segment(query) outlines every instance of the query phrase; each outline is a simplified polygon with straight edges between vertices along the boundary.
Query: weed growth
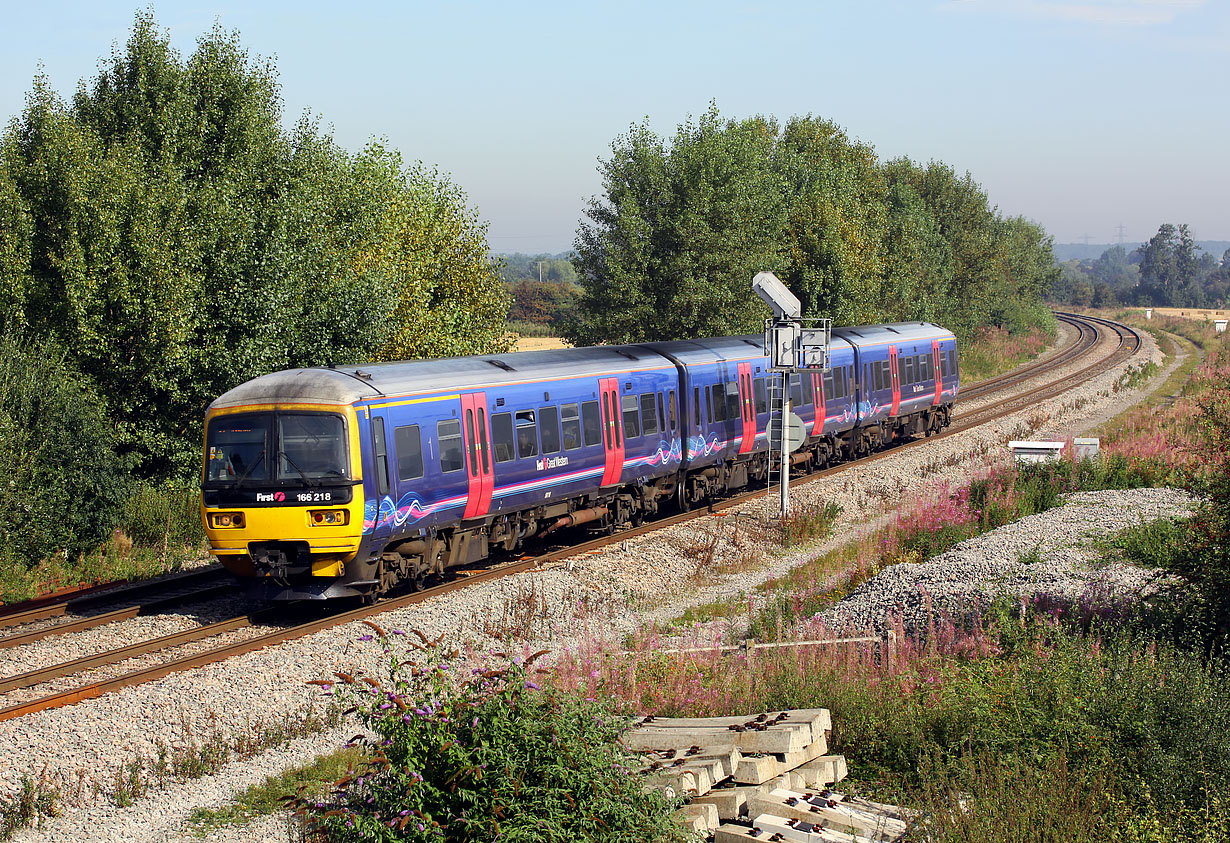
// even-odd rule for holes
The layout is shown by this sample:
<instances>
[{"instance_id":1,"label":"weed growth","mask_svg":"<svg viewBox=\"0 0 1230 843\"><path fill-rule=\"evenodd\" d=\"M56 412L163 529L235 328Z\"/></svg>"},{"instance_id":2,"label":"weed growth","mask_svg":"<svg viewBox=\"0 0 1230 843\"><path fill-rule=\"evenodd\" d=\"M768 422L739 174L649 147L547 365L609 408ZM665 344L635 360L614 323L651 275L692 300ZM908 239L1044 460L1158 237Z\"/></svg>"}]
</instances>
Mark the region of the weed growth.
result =
<instances>
[{"instance_id":1,"label":"weed growth","mask_svg":"<svg viewBox=\"0 0 1230 843\"><path fill-rule=\"evenodd\" d=\"M616 742L629 720L597 698L557 690L541 691L531 671L533 657L524 661L495 656L492 663L459 677L457 656L429 646L421 666L393 657L383 680L337 674L339 695L353 702L360 718L378 737L357 742L371 760L354 774L336 782L336 797L323 800L302 797L295 804L323 840L469 841L473 840L682 841L686 836L670 817L673 802L643 788L643 780L633 772L634 759Z\"/></svg>"}]
</instances>

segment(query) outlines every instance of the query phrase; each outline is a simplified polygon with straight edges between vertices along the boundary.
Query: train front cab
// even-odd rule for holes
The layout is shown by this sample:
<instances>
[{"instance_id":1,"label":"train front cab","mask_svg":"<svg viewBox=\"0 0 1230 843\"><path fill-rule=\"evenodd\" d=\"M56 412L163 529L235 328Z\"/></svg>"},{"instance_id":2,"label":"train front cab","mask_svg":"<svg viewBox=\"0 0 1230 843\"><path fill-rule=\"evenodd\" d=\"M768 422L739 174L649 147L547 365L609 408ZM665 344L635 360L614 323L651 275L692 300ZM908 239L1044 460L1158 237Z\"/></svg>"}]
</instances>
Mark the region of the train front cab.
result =
<instances>
[{"instance_id":1,"label":"train front cab","mask_svg":"<svg viewBox=\"0 0 1230 843\"><path fill-rule=\"evenodd\" d=\"M265 599L297 599L361 595L366 588L364 566L354 563L362 540L364 513L359 423L353 407L315 404L264 404L211 409L207 415L202 483L201 517L213 553L226 568L254 587L255 596Z\"/></svg>"}]
</instances>

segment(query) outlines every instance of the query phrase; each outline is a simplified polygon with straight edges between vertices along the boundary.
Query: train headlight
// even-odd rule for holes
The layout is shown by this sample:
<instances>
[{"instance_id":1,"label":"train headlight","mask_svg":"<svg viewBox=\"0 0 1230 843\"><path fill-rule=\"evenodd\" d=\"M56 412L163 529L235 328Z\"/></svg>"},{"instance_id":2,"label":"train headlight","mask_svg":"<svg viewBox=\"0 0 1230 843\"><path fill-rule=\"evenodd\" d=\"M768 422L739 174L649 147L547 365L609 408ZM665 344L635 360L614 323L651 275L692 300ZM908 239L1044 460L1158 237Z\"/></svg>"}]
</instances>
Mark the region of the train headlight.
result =
<instances>
[{"instance_id":1,"label":"train headlight","mask_svg":"<svg viewBox=\"0 0 1230 843\"><path fill-rule=\"evenodd\" d=\"M211 515L211 523L214 528L242 528L244 525L244 515L239 511L234 513L215 513Z\"/></svg>"},{"instance_id":2,"label":"train headlight","mask_svg":"<svg viewBox=\"0 0 1230 843\"><path fill-rule=\"evenodd\" d=\"M349 514L348 510L313 510L309 512L309 521L312 526L343 526L349 523Z\"/></svg>"}]
</instances>

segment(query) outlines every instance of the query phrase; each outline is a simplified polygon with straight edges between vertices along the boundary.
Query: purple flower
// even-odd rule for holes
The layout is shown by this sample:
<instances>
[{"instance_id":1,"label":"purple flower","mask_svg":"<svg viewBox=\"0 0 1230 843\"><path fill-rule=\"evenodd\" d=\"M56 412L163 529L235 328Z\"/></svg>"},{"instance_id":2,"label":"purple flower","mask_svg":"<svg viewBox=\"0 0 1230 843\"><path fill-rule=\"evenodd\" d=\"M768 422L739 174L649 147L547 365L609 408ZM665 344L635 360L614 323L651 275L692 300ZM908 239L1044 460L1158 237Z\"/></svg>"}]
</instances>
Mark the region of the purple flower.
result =
<instances>
[{"instance_id":1,"label":"purple flower","mask_svg":"<svg viewBox=\"0 0 1230 843\"><path fill-rule=\"evenodd\" d=\"M369 635L363 635L358 637L358 641L365 642L372 641L375 636Z\"/></svg>"},{"instance_id":2,"label":"purple flower","mask_svg":"<svg viewBox=\"0 0 1230 843\"><path fill-rule=\"evenodd\" d=\"M398 635L406 635L406 632L402 630L398 629L393 629L391 634Z\"/></svg>"},{"instance_id":3,"label":"purple flower","mask_svg":"<svg viewBox=\"0 0 1230 843\"><path fill-rule=\"evenodd\" d=\"M541 688L539 685L531 681L526 681L523 686L527 689L532 689L536 690Z\"/></svg>"}]
</instances>

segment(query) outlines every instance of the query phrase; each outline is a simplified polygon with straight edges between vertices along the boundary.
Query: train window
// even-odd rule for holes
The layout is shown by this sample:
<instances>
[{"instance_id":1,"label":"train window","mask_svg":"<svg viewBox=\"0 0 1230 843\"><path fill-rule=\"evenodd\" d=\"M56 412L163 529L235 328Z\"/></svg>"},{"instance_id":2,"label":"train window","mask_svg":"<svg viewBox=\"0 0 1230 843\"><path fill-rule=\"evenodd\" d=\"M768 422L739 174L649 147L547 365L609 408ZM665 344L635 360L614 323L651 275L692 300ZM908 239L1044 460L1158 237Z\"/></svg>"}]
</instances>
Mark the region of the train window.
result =
<instances>
[{"instance_id":1,"label":"train window","mask_svg":"<svg viewBox=\"0 0 1230 843\"><path fill-rule=\"evenodd\" d=\"M601 420L597 401L589 401L582 404L581 408L584 443L587 446L602 444Z\"/></svg>"},{"instance_id":2,"label":"train window","mask_svg":"<svg viewBox=\"0 0 1230 843\"><path fill-rule=\"evenodd\" d=\"M949 374L948 363L948 359L946 354L941 353L940 357L941 375L943 378L947 378Z\"/></svg>"},{"instance_id":3,"label":"train window","mask_svg":"<svg viewBox=\"0 0 1230 843\"><path fill-rule=\"evenodd\" d=\"M638 414L638 400L636 395L622 395L622 414L624 434L624 438L630 438L640 436L640 430Z\"/></svg>"},{"instance_id":4,"label":"train window","mask_svg":"<svg viewBox=\"0 0 1230 843\"><path fill-rule=\"evenodd\" d=\"M824 373L822 378L823 382L823 390L826 402L831 402L834 398L834 372L831 370Z\"/></svg>"},{"instance_id":5,"label":"train window","mask_svg":"<svg viewBox=\"0 0 1230 843\"><path fill-rule=\"evenodd\" d=\"M539 407L538 416L542 448L543 453L554 453L560 451L559 411L555 406Z\"/></svg>"},{"instance_id":6,"label":"train window","mask_svg":"<svg viewBox=\"0 0 1230 843\"><path fill-rule=\"evenodd\" d=\"M655 403L655 395L652 393L645 393L640 396L640 406L643 430L643 434L648 435L657 434L658 428L657 415Z\"/></svg>"},{"instance_id":7,"label":"train window","mask_svg":"<svg viewBox=\"0 0 1230 843\"><path fill-rule=\"evenodd\" d=\"M441 471L446 473L461 470L464 465L464 456L462 444L461 422L455 418L438 422L437 427L437 437L439 446Z\"/></svg>"},{"instance_id":8,"label":"train window","mask_svg":"<svg viewBox=\"0 0 1230 843\"><path fill-rule=\"evenodd\" d=\"M487 424L487 412L485 407L479 407L477 411L478 428L480 444L480 451L482 455L482 469L484 473L489 473L491 466L490 449L488 441Z\"/></svg>"},{"instance_id":9,"label":"train window","mask_svg":"<svg viewBox=\"0 0 1230 843\"><path fill-rule=\"evenodd\" d=\"M848 395L846 379L846 371L844 367L835 370L834 385L835 398L840 399Z\"/></svg>"},{"instance_id":10,"label":"train window","mask_svg":"<svg viewBox=\"0 0 1230 843\"><path fill-rule=\"evenodd\" d=\"M374 460L376 469L377 491L382 495L389 491L389 477L384 419L376 416L372 421Z\"/></svg>"},{"instance_id":11,"label":"train window","mask_svg":"<svg viewBox=\"0 0 1230 843\"><path fill-rule=\"evenodd\" d=\"M710 386L709 391L710 400L707 404L712 406L712 421L717 422L722 422L726 419L724 387L721 383Z\"/></svg>"},{"instance_id":12,"label":"train window","mask_svg":"<svg viewBox=\"0 0 1230 843\"><path fill-rule=\"evenodd\" d=\"M538 455L538 444L537 425L534 411L530 410L516 411L515 418L516 437L518 456L522 458L531 457Z\"/></svg>"},{"instance_id":13,"label":"train window","mask_svg":"<svg viewBox=\"0 0 1230 843\"><path fill-rule=\"evenodd\" d=\"M768 412L768 406L766 384L764 377L759 377L754 379L753 385L755 409L758 415Z\"/></svg>"},{"instance_id":14,"label":"train window","mask_svg":"<svg viewBox=\"0 0 1230 843\"><path fill-rule=\"evenodd\" d=\"M746 374L741 377L742 397L742 404L744 411L745 421L754 421L755 415L753 400L752 375Z\"/></svg>"},{"instance_id":15,"label":"train window","mask_svg":"<svg viewBox=\"0 0 1230 843\"><path fill-rule=\"evenodd\" d=\"M604 447L609 450L614 447L613 436L613 430L611 422L609 393L604 392L602 396L602 426L604 442Z\"/></svg>"},{"instance_id":16,"label":"train window","mask_svg":"<svg viewBox=\"0 0 1230 843\"><path fill-rule=\"evenodd\" d=\"M420 429L418 425L395 427L395 448L397 456L398 478L403 481L419 478L424 475Z\"/></svg>"},{"instance_id":17,"label":"train window","mask_svg":"<svg viewBox=\"0 0 1230 843\"><path fill-rule=\"evenodd\" d=\"M475 421L473 409L466 409L466 428L469 463L470 474L473 478L478 476L478 461L476 448L475 429Z\"/></svg>"},{"instance_id":18,"label":"train window","mask_svg":"<svg viewBox=\"0 0 1230 843\"><path fill-rule=\"evenodd\" d=\"M736 381L730 381L725 384L727 411L726 415L728 419L733 420L737 418L741 418L740 399L739 387Z\"/></svg>"},{"instance_id":19,"label":"train window","mask_svg":"<svg viewBox=\"0 0 1230 843\"><path fill-rule=\"evenodd\" d=\"M801 378L802 383L803 405L813 405L815 401L813 380L811 372L805 372Z\"/></svg>"},{"instance_id":20,"label":"train window","mask_svg":"<svg viewBox=\"0 0 1230 843\"><path fill-rule=\"evenodd\" d=\"M659 422L663 432L666 432L666 417L664 409L663 393L657 393L658 415Z\"/></svg>"},{"instance_id":21,"label":"train window","mask_svg":"<svg viewBox=\"0 0 1230 843\"><path fill-rule=\"evenodd\" d=\"M573 450L582 447L582 430L578 404L561 405L560 411L562 430L562 444L564 450Z\"/></svg>"},{"instance_id":22,"label":"train window","mask_svg":"<svg viewBox=\"0 0 1230 843\"><path fill-rule=\"evenodd\" d=\"M705 396L706 415L708 424L713 424L714 418L710 388L706 387L704 392Z\"/></svg>"},{"instance_id":23,"label":"train window","mask_svg":"<svg viewBox=\"0 0 1230 843\"><path fill-rule=\"evenodd\" d=\"M669 414L670 430L674 431L677 426L676 399L676 394L675 390L670 390L668 396L668 410Z\"/></svg>"},{"instance_id":24,"label":"train window","mask_svg":"<svg viewBox=\"0 0 1230 843\"><path fill-rule=\"evenodd\" d=\"M270 431L270 416L266 414L246 414L218 417L210 421L208 432L209 465L207 479L211 481L235 481L239 479L264 480L267 473L266 446Z\"/></svg>"},{"instance_id":25,"label":"train window","mask_svg":"<svg viewBox=\"0 0 1230 843\"><path fill-rule=\"evenodd\" d=\"M956 350L954 348L948 352L949 358L949 363L950 371L955 375L959 375L959 361Z\"/></svg>"},{"instance_id":26,"label":"train window","mask_svg":"<svg viewBox=\"0 0 1230 843\"><path fill-rule=\"evenodd\" d=\"M510 461L515 458L514 445L514 434L511 414L506 412L497 414L491 416L492 439L494 448L494 459L497 463Z\"/></svg>"},{"instance_id":27,"label":"train window","mask_svg":"<svg viewBox=\"0 0 1230 843\"><path fill-rule=\"evenodd\" d=\"M694 414L694 425L698 430L701 424L700 407L700 391L699 387L694 387L694 400L693 404Z\"/></svg>"},{"instance_id":28,"label":"train window","mask_svg":"<svg viewBox=\"0 0 1230 843\"><path fill-rule=\"evenodd\" d=\"M790 376L790 395L792 406L798 407L802 405L803 401L801 380L798 374Z\"/></svg>"}]
</instances>

